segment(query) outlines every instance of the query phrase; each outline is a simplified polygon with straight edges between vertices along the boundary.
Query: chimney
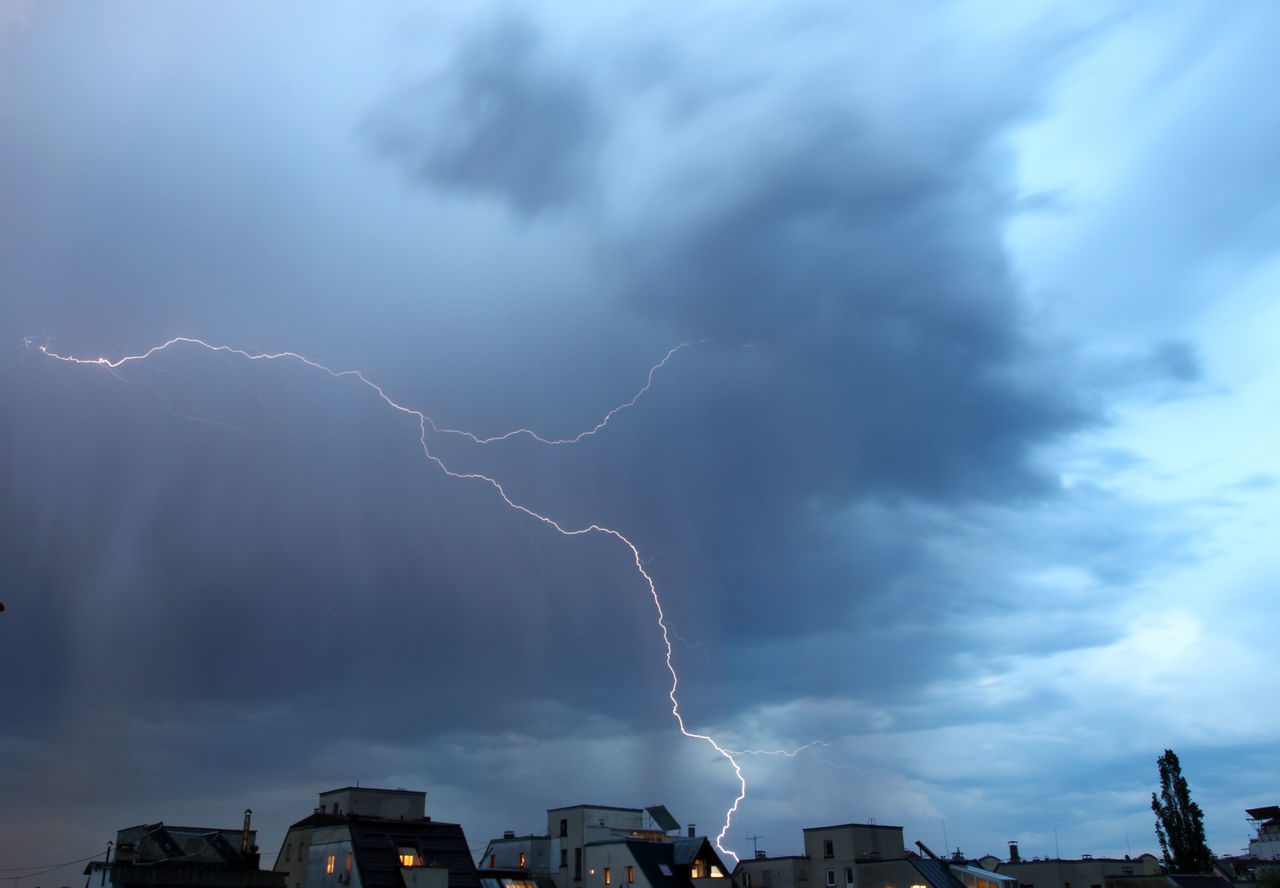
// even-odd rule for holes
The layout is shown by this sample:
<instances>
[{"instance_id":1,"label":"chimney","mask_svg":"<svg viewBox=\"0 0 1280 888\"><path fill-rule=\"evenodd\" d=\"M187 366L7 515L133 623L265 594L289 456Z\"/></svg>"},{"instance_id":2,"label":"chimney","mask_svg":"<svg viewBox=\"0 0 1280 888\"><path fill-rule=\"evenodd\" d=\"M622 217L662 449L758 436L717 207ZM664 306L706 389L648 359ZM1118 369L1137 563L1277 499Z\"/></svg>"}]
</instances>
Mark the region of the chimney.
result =
<instances>
[{"instance_id":1,"label":"chimney","mask_svg":"<svg viewBox=\"0 0 1280 888\"><path fill-rule=\"evenodd\" d=\"M243 824L241 848L240 849L242 854L247 854L249 851L251 809L246 808L244 814L244 820Z\"/></svg>"},{"instance_id":2,"label":"chimney","mask_svg":"<svg viewBox=\"0 0 1280 888\"><path fill-rule=\"evenodd\" d=\"M1019 863L1020 861L1018 846L1016 840L1011 840L1009 843L1009 863Z\"/></svg>"},{"instance_id":3,"label":"chimney","mask_svg":"<svg viewBox=\"0 0 1280 888\"><path fill-rule=\"evenodd\" d=\"M767 852L763 850L756 850L755 855L755 859L767 859Z\"/></svg>"},{"instance_id":4,"label":"chimney","mask_svg":"<svg viewBox=\"0 0 1280 888\"><path fill-rule=\"evenodd\" d=\"M688 837L696 837L696 825L691 822L688 826Z\"/></svg>"},{"instance_id":5,"label":"chimney","mask_svg":"<svg viewBox=\"0 0 1280 888\"><path fill-rule=\"evenodd\" d=\"M503 839L515 839L515 832L512 830L506 830L503 834Z\"/></svg>"}]
</instances>

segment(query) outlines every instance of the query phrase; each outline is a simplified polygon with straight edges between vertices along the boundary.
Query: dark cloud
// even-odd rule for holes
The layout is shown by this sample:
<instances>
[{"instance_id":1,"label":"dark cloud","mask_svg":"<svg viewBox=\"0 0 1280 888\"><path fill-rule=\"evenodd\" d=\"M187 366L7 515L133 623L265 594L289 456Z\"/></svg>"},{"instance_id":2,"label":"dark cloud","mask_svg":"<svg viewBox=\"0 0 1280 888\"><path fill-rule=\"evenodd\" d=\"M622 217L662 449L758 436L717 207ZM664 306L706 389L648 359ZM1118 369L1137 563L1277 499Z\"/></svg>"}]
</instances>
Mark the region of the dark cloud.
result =
<instances>
[{"instance_id":1,"label":"dark cloud","mask_svg":"<svg viewBox=\"0 0 1280 888\"><path fill-rule=\"evenodd\" d=\"M442 188L500 193L521 213L532 214L570 202L595 183L595 156L603 123L588 82L572 69L545 57L537 29L526 19L505 19L471 36L443 73L401 91L369 122L371 140L410 175Z\"/></svg>"},{"instance_id":2,"label":"dark cloud","mask_svg":"<svg viewBox=\"0 0 1280 888\"><path fill-rule=\"evenodd\" d=\"M1177 517L1082 479L1055 456L1127 394L1182 392L1206 376L1197 346L1173 336L1102 361L1050 340L1026 312L1004 240L1009 219L1024 210L1007 134L1036 112L1077 32L1050 21L1012 37L884 6L857 15L821 10L601 18L567 31L552 9L410 31L444 61L423 75L379 39L360 44L345 18L254 28L209 10L161 20L124 40L88 40L111 22L60 11L5 61L31 88L0 92L0 194L1 326L15 344L0 367L2 672L25 677L6 686L0 746L17 764L0 782L3 797L118 799L109 817L182 819L156 807L256 792L281 824L308 811L313 791L353 780L429 783L480 843L499 828L531 829L548 804L681 800L706 829L737 785L714 752L674 735L655 604L627 546L606 533L563 536L505 504L488 483L450 477L420 451L418 423L357 382L290 361L251 362L186 346L117 370L52 362L37 350L119 357L184 333L270 351L287 347L366 374L398 402L485 435L524 425L571 437L635 394L666 349L683 342L640 401L576 446L549 449L524 437L485 446L435 432L425 442L454 472L492 472L513 500L576 530L598 522L632 539L660 591L690 723L784 738L947 738L946 760L994 755L954 737L1014 735L1079 702L1044 664L1114 644L1130 626L1126 592L1197 555ZM814 824L795 802L863 754L847 745L754 792L793 807L790 828ZM945 793L962 790L919 763L941 749L871 759ZM1118 445L1092 454L1094 475L1132 471L1142 458ZM362 62L343 65L331 49L350 39Z\"/></svg>"}]
</instances>

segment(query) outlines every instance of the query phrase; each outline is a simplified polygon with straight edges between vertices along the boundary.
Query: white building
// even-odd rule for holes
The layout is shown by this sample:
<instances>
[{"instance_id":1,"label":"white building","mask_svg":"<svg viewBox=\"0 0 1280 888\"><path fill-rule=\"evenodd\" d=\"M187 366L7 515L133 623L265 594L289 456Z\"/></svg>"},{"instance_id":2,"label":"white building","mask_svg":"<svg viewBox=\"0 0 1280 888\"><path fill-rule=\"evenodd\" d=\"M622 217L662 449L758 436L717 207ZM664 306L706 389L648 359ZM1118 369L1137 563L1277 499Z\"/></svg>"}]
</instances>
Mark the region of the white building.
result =
<instances>
[{"instance_id":1,"label":"white building","mask_svg":"<svg viewBox=\"0 0 1280 888\"><path fill-rule=\"evenodd\" d=\"M425 815L425 792L348 787L321 793L314 813L290 826L273 871L285 874L285 888L482 888L463 830L458 824L435 822Z\"/></svg>"}]
</instances>

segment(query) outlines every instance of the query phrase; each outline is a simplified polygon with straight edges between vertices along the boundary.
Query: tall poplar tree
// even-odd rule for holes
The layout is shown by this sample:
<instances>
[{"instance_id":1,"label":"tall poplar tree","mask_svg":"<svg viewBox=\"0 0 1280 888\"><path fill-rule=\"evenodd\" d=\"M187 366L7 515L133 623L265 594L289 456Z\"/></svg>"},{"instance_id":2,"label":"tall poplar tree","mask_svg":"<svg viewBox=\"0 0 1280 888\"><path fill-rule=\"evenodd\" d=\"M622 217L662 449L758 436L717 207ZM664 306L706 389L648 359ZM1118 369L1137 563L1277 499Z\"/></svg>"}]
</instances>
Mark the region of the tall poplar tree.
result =
<instances>
[{"instance_id":1,"label":"tall poplar tree","mask_svg":"<svg viewBox=\"0 0 1280 888\"><path fill-rule=\"evenodd\" d=\"M1152 809L1156 816L1156 832L1163 854L1165 867L1172 873L1209 873L1213 865L1213 855L1206 843L1201 808L1191 800L1186 779L1182 776L1179 759L1172 750L1167 750L1157 761L1161 785L1160 795L1152 794Z\"/></svg>"}]
</instances>

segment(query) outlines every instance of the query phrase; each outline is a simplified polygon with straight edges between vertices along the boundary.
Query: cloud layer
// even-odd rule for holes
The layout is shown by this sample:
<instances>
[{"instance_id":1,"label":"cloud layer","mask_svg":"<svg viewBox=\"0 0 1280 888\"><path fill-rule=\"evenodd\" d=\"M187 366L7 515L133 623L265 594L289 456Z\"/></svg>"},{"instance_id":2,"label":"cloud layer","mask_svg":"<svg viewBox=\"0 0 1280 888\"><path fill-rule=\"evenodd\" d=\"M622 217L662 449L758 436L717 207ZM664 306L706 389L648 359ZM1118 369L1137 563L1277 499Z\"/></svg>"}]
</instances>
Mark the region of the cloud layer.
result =
<instances>
[{"instance_id":1,"label":"cloud layer","mask_svg":"<svg viewBox=\"0 0 1280 888\"><path fill-rule=\"evenodd\" d=\"M1090 854L1145 850L1155 756L1175 745L1225 852L1241 806L1254 804L1275 722L1245 705L1275 660L1250 611L1265 591L1276 476L1268 441L1275 388L1266 333L1276 184L1248 147L1276 135L1275 115L1225 115L1257 97L1276 25L1263 4L1222 16L1133 5L1127 13L808 3L784 8L485 6L455 12L123 7L28 7L0 15L1 322L14 346L0 369L4 484L2 667L11 676L0 748L13 763L0 793L45 801L7 835L70 860L141 820L215 822L253 806L268 847L319 790L356 781L427 788L432 816L462 821L476 846L501 829L535 830L549 805L665 803L713 833L737 785L721 758L673 730L656 608L627 548L606 533L563 537L422 456L417 423L357 383L292 361L252 362L183 345L115 371L52 361L38 351L118 358L183 334L256 351L293 350L373 379L397 402L484 437L523 427L571 438L641 391L654 364L681 342L637 402L571 448L430 434L426 446L456 473L492 473L515 501L572 528L603 524L633 540L656 583L671 633L685 719L743 751L750 792L728 839L764 832L771 853L796 851L802 826L877 817L934 846L939 821L974 855L1019 834L1028 853L1057 829Z\"/></svg>"}]
</instances>

